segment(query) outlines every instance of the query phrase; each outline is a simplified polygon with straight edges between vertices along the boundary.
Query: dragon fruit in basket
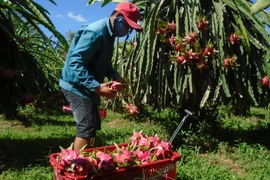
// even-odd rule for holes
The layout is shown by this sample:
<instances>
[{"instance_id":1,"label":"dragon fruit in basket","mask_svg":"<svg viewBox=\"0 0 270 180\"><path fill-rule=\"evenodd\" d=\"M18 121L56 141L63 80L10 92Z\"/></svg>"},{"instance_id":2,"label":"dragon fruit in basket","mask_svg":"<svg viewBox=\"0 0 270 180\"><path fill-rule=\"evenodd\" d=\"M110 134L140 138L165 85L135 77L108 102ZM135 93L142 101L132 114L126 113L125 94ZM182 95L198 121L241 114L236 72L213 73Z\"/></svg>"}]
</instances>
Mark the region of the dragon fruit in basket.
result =
<instances>
[{"instance_id":1,"label":"dragon fruit in basket","mask_svg":"<svg viewBox=\"0 0 270 180\"><path fill-rule=\"evenodd\" d=\"M58 160L60 163L67 171L72 173L72 174L85 176L92 172L92 166L89 160L83 156L82 151L85 148L83 148L80 150L73 150L73 142L69 147L65 149L61 147L60 146L61 152L58 157Z\"/></svg>"},{"instance_id":2,"label":"dragon fruit in basket","mask_svg":"<svg viewBox=\"0 0 270 180\"><path fill-rule=\"evenodd\" d=\"M60 151L57 161L63 166L65 170L69 172L73 175L87 176L104 172L110 172L116 170L120 168L127 168L144 164L150 163L155 161L164 159L172 157L173 153L172 147L171 143L163 141L156 135L154 136L147 136L141 132L133 132L133 134L130 138L131 142L128 143L123 146L114 143L115 149L111 150L107 150L106 147L102 150L95 150L88 152L84 152L83 149L77 151L72 149L72 145L66 149L61 148L61 153Z\"/></svg>"}]
</instances>

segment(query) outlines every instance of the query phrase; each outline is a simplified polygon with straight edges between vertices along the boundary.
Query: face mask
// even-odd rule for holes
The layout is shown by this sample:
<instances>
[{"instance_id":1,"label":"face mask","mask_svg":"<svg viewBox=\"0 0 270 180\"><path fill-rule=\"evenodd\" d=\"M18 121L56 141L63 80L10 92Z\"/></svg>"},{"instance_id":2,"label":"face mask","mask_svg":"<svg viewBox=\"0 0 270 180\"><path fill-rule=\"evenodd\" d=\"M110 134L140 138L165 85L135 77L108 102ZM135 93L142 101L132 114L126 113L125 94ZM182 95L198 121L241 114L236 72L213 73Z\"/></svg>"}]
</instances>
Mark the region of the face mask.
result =
<instances>
[{"instance_id":1,"label":"face mask","mask_svg":"<svg viewBox=\"0 0 270 180\"><path fill-rule=\"evenodd\" d=\"M118 37L122 37L128 34L128 30L125 26L125 21L124 17L123 17L119 16L121 17L116 17L114 20L114 36Z\"/></svg>"}]
</instances>

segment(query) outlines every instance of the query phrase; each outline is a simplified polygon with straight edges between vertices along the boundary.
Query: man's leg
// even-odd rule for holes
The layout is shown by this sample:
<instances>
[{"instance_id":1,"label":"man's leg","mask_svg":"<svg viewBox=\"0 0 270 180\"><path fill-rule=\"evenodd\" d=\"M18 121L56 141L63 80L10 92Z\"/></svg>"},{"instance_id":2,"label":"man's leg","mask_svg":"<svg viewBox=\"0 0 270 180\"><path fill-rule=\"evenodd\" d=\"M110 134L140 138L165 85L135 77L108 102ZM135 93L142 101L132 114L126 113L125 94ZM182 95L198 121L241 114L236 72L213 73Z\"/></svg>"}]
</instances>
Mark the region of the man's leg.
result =
<instances>
[{"instance_id":1,"label":"man's leg","mask_svg":"<svg viewBox=\"0 0 270 180\"><path fill-rule=\"evenodd\" d=\"M76 137L74 141L74 150L80 150L82 148L86 145L88 145L84 148L89 148L94 147L95 138L93 137L86 138Z\"/></svg>"},{"instance_id":2,"label":"man's leg","mask_svg":"<svg viewBox=\"0 0 270 180\"><path fill-rule=\"evenodd\" d=\"M69 91L62 89L62 91L71 106L75 122L76 122L76 130L77 128L76 138L74 139L74 143L73 145L75 150L78 150L82 148L87 144L86 148L93 147L95 142L96 130L100 130L101 128L99 115L97 110L97 106L93 104L91 100L83 98Z\"/></svg>"}]
</instances>

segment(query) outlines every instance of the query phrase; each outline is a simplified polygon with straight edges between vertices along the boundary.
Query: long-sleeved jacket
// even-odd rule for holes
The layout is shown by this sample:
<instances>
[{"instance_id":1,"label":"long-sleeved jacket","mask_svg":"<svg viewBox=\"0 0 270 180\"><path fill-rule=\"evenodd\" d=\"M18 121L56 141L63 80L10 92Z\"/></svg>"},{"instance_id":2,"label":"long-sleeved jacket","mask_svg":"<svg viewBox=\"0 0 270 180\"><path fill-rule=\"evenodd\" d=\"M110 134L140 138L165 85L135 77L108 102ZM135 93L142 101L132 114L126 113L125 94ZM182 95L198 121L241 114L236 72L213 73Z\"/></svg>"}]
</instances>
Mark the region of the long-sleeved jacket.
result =
<instances>
[{"instance_id":1,"label":"long-sleeved jacket","mask_svg":"<svg viewBox=\"0 0 270 180\"><path fill-rule=\"evenodd\" d=\"M59 84L62 88L72 92L82 97L92 99L93 103L98 104L100 100L99 94L94 93L95 89L99 87L101 83L103 83L105 77L111 79L115 79L120 75L112 66L111 60L113 55L114 41L114 37L110 25L109 17L106 18L98 21L87 25L83 25L80 29L75 35L66 58L66 60L62 72Z\"/></svg>"}]
</instances>

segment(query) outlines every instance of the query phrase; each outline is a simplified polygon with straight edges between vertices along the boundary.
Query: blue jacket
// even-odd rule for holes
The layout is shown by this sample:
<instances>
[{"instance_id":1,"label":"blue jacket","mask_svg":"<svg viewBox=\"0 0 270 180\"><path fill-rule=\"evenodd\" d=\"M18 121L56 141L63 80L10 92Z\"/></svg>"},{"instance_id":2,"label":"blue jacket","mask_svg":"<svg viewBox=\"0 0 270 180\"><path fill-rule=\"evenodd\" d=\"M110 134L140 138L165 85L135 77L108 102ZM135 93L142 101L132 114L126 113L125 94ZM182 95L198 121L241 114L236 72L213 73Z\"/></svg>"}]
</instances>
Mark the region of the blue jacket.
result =
<instances>
[{"instance_id":1,"label":"blue jacket","mask_svg":"<svg viewBox=\"0 0 270 180\"><path fill-rule=\"evenodd\" d=\"M103 83L105 76L109 79L115 79L119 77L119 74L112 66L111 60L113 55L114 41L114 37L110 27L109 17L98 21L88 25L83 25L75 35L67 55L65 63L63 67L59 84L61 88L65 89L74 93L82 97L91 99L93 103L98 104L100 100L99 94L94 93L95 89L99 87L101 83Z\"/></svg>"}]
</instances>

